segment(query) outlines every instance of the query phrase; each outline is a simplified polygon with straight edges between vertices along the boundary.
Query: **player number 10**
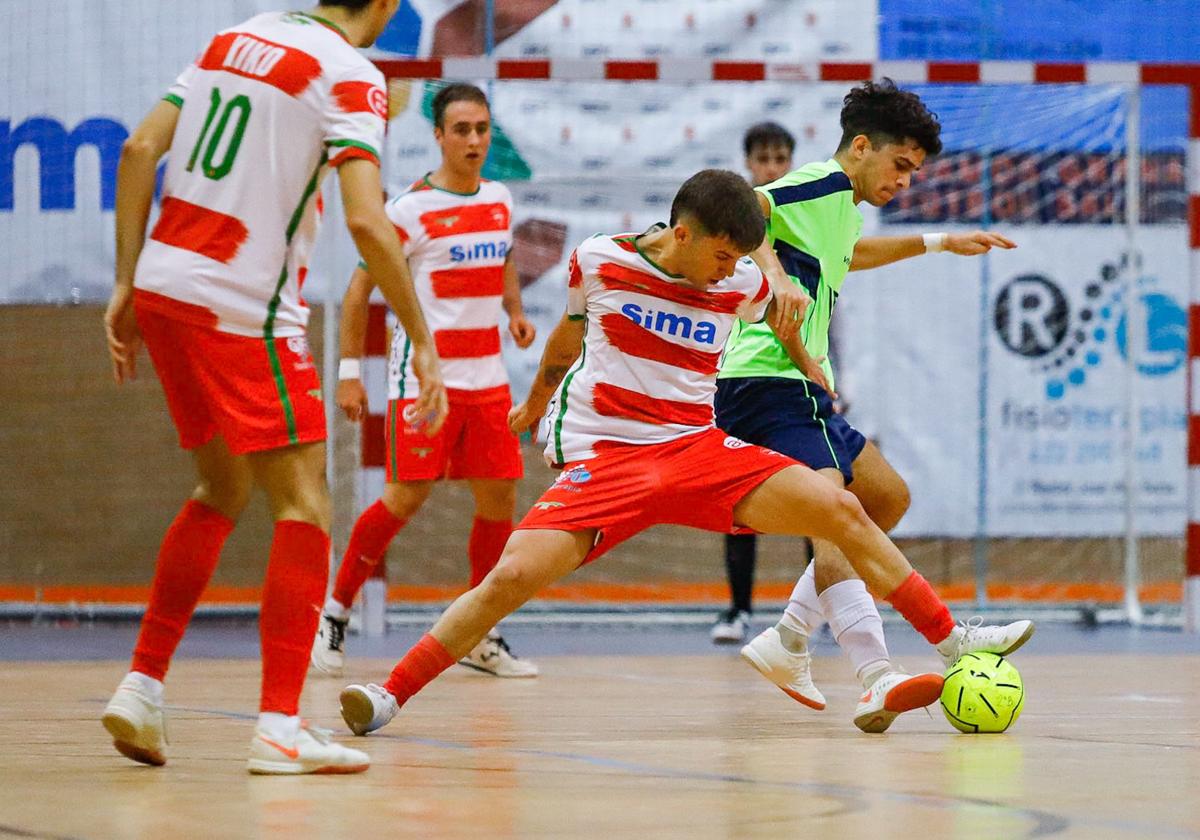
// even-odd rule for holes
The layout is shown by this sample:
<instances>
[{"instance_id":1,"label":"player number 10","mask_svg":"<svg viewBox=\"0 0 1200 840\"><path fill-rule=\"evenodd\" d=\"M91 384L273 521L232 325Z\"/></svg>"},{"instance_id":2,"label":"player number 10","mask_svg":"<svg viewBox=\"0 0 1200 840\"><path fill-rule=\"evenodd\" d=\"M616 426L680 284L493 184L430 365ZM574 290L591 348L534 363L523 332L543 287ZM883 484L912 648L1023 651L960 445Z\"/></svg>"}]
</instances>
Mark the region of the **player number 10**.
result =
<instances>
[{"instance_id":1,"label":"player number 10","mask_svg":"<svg viewBox=\"0 0 1200 840\"><path fill-rule=\"evenodd\" d=\"M208 141L201 164L204 175L213 180L221 180L231 169L242 141L251 110L250 100L244 95L237 95L227 103ZM220 90L215 87L211 91L211 103L199 137L191 154L186 170L192 172L203 147L222 103ZM236 111L237 115L233 131L220 162L216 161L223 137Z\"/></svg>"}]
</instances>

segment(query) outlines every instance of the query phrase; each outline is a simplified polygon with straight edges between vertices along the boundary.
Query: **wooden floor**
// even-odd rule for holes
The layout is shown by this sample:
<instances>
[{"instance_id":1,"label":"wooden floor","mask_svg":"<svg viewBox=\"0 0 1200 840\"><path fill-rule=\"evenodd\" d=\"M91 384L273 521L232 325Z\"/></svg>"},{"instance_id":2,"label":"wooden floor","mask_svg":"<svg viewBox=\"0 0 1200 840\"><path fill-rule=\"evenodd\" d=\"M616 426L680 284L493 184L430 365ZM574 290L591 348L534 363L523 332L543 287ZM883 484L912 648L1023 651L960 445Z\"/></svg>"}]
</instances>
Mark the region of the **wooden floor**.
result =
<instances>
[{"instance_id":1,"label":"wooden floor","mask_svg":"<svg viewBox=\"0 0 1200 840\"><path fill-rule=\"evenodd\" d=\"M1104 838L1200 837L1200 728L1192 708L1200 681L1200 658L1193 656L1018 656L1028 693L1024 714L1011 732L994 737L955 734L936 708L901 717L886 736L863 736L850 723L855 693L839 658L816 659L815 674L831 702L822 714L797 705L732 657L545 657L537 680L503 681L455 668L415 699L389 727L363 740L347 735L337 713L337 693L345 681L381 680L392 662L357 660L346 680L309 680L304 713L370 752L374 765L366 775L343 777L251 777L243 769L257 694L258 666L250 660L184 660L177 664L168 684L170 761L163 769L132 764L114 753L97 719L123 670L123 663L0 663L0 837L51 838L315 837L326 838L730 838Z\"/></svg>"}]
</instances>

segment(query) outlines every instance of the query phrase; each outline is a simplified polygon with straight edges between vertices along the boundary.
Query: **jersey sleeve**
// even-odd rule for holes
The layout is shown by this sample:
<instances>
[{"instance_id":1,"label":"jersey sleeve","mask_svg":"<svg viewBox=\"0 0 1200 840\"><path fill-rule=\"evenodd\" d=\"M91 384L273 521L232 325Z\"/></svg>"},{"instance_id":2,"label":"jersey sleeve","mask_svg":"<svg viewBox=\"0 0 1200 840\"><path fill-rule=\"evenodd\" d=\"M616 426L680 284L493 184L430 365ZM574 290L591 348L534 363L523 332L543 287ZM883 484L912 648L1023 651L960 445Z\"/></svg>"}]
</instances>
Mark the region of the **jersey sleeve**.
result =
<instances>
[{"instance_id":1,"label":"jersey sleeve","mask_svg":"<svg viewBox=\"0 0 1200 840\"><path fill-rule=\"evenodd\" d=\"M194 61L186 67L179 75L163 96L164 100L182 108L198 68Z\"/></svg>"},{"instance_id":2,"label":"jersey sleeve","mask_svg":"<svg viewBox=\"0 0 1200 840\"><path fill-rule=\"evenodd\" d=\"M767 308L773 296L768 282L765 276L755 268L758 280L758 284L754 293L745 297L739 306L736 314L742 320L748 323L759 323L765 318Z\"/></svg>"},{"instance_id":3,"label":"jersey sleeve","mask_svg":"<svg viewBox=\"0 0 1200 840\"><path fill-rule=\"evenodd\" d=\"M332 86L331 94L325 104L325 143L329 151L330 165L336 167L350 159L361 158L380 164L386 122L388 99L382 74L374 66L364 63L343 74Z\"/></svg>"},{"instance_id":4,"label":"jersey sleeve","mask_svg":"<svg viewBox=\"0 0 1200 840\"><path fill-rule=\"evenodd\" d=\"M568 264L567 315L570 320L582 320L586 315L586 295L583 271L580 261L580 254L578 248L572 251Z\"/></svg>"}]
</instances>

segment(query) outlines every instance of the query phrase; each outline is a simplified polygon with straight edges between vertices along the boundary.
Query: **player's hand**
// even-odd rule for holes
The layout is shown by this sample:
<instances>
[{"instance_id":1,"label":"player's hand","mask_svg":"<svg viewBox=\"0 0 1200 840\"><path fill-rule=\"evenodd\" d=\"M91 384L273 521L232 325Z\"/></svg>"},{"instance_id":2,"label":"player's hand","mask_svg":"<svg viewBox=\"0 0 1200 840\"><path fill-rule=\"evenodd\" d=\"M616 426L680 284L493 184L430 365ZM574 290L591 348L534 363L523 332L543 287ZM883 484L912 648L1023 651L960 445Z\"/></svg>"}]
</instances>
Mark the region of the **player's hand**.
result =
<instances>
[{"instance_id":1,"label":"player's hand","mask_svg":"<svg viewBox=\"0 0 1200 840\"><path fill-rule=\"evenodd\" d=\"M366 389L360 379L345 379L339 381L336 388L335 397L337 406L344 412L348 420L355 422L361 421L368 411L368 401Z\"/></svg>"},{"instance_id":2,"label":"player's hand","mask_svg":"<svg viewBox=\"0 0 1200 840\"><path fill-rule=\"evenodd\" d=\"M529 321L523 313L514 316L509 319L508 330L519 348L524 349L529 347L533 342L536 336L536 329L531 321Z\"/></svg>"},{"instance_id":3,"label":"player's hand","mask_svg":"<svg viewBox=\"0 0 1200 840\"><path fill-rule=\"evenodd\" d=\"M136 358L142 342L134 311L132 286L119 284L114 289L104 316L104 321L107 343L115 382L119 385L128 380L136 380Z\"/></svg>"},{"instance_id":4,"label":"player's hand","mask_svg":"<svg viewBox=\"0 0 1200 840\"><path fill-rule=\"evenodd\" d=\"M945 250L955 254L971 256L986 253L994 247L1006 249L1013 249L1017 247L1015 242L999 234L989 231L978 230L963 234L953 233L947 234L945 242Z\"/></svg>"},{"instance_id":5,"label":"player's hand","mask_svg":"<svg viewBox=\"0 0 1200 840\"><path fill-rule=\"evenodd\" d=\"M535 406L531 406L529 402L525 401L513 407L508 414L508 424L510 429L514 434L519 435L528 430L533 442L537 443L537 429L544 412L544 406L540 410Z\"/></svg>"},{"instance_id":6,"label":"player's hand","mask_svg":"<svg viewBox=\"0 0 1200 840\"><path fill-rule=\"evenodd\" d=\"M829 395L832 401L838 401L838 395L831 386L821 365L827 357L821 356L819 357L808 357L802 366L801 371L808 380L815 383L826 391Z\"/></svg>"},{"instance_id":7,"label":"player's hand","mask_svg":"<svg viewBox=\"0 0 1200 840\"><path fill-rule=\"evenodd\" d=\"M433 436L440 430L446 419L448 412L448 400L437 354L432 345L421 345L413 344L410 360L419 385L419 397L404 411L404 419L410 427L424 431L427 436Z\"/></svg>"},{"instance_id":8,"label":"player's hand","mask_svg":"<svg viewBox=\"0 0 1200 840\"><path fill-rule=\"evenodd\" d=\"M767 314L768 324L781 340L786 340L795 335L803 322L804 316L812 300L806 291L792 283L787 283L771 288L774 296L773 306L769 308Z\"/></svg>"}]
</instances>

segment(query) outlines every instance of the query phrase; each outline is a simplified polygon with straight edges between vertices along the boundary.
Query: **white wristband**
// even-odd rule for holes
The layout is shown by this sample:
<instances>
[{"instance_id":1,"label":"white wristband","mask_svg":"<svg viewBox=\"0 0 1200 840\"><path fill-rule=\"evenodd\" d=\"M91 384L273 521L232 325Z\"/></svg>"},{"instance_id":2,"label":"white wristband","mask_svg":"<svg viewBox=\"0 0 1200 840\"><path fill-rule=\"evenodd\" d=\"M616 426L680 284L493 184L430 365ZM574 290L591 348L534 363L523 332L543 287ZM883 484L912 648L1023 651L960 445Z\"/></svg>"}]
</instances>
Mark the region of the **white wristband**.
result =
<instances>
[{"instance_id":1,"label":"white wristband","mask_svg":"<svg viewBox=\"0 0 1200 840\"><path fill-rule=\"evenodd\" d=\"M361 379L361 360L357 358L342 358L339 363L338 372L338 380L346 380Z\"/></svg>"},{"instance_id":2,"label":"white wristband","mask_svg":"<svg viewBox=\"0 0 1200 840\"><path fill-rule=\"evenodd\" d=\"M924 243L926 253L936 253L946 251L946 246L947 234L943 232L937 233L927 233L922 236Z\"/></svg>"}]
</instances>

